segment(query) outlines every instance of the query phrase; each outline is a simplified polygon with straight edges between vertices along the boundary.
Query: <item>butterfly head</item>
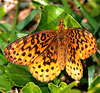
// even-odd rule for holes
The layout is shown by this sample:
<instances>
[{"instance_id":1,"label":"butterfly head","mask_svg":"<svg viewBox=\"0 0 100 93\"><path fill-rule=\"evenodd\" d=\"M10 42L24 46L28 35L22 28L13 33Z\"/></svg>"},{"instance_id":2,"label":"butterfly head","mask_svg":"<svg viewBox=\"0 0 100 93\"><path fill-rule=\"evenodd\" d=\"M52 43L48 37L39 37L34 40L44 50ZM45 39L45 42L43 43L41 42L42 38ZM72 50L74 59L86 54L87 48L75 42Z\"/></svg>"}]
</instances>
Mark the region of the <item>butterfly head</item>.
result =
<instances>
[{"instance_id":1,"label":"butterfly head","mask_svg":"<svg viewBox=\"0 0 100 93\"><path fill-rule=\"evenodd\" d=\"M64 22L62 18L60 18L60 21L58 26L58 30L63 30L61 31L65 30L65 27Z\"/></svg>"}]
</instances>

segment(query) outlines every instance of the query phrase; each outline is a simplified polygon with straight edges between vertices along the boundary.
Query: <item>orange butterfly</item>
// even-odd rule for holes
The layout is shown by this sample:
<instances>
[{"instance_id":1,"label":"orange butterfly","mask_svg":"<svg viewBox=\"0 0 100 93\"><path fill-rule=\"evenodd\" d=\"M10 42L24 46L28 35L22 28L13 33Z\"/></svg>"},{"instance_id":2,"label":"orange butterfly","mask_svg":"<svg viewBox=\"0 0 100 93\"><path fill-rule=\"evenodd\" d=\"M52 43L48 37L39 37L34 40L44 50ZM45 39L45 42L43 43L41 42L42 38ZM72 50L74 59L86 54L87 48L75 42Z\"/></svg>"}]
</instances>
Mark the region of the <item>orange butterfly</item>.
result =
<instances>
[{"instance_id":1,"label":"orange butterfly","mask_svg":"<svg viewBox=\"0 0 100 93\"><path fill-rule=\"evenodd\" d=\"M83 68L80 59L85 59L92 55L92 54L96 52L97 48L97 45L96 40L91 33L83 29L79 28L71 28L65 29L63 19L60 19L60 22L58 26L58 30L46 30L31 34L21 38L15 41L7 46L4 52L6 57L8 60L9 61L16 64L25 65L29 65L31 71L33 76L37 79L42 82L46 81L50 81L56 78L61 72L65 68L69 76L76 80L80 80L82 78L83 74Z\"/></svg>"}]
</instances>

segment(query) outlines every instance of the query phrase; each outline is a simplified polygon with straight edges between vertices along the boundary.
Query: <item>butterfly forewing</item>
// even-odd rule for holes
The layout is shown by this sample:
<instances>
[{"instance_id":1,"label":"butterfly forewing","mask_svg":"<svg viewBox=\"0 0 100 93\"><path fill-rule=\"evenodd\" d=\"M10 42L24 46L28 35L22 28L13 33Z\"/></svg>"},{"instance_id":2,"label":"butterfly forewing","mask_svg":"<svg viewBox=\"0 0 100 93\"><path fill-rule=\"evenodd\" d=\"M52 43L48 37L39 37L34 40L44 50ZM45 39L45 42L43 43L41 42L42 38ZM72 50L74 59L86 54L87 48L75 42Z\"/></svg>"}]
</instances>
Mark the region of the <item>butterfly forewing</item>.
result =
<instances>
[{"instance_id":1,"label":"butterfly forewing","mask_svg":"<svg viewBox=\"0 0 100 93\"><path fill-rule=\"evenodd\" d=\"M73 46L75 50L75 55L77 55L80 59L84 59L89 57L90 56L94 53L95 53L97 49L97 45L96 40L93 35L89 32L83 29L79 28L69 28L69 30L68 28L66 32L68 35L69 44L68 42L70 48L70 46Z\"/></svg>"},{"instance_id":2,"label":"butterfly forewing","mask_svg":"<svg viewBox=\"0 0 100 93\"><path fill-rule=\"evenodd\" d=\"M31 34L27 36L21 38L15 41L7 46L4 52L6 56L6 57L8 60L9 61L16 64L26 65L30 64L32 60L33 60L43 52L45 51L45 50L49 45L52 41L56 34L55 35L55 30L45 30L47 31L43 31Z\"/></svg>"}]
</instances>

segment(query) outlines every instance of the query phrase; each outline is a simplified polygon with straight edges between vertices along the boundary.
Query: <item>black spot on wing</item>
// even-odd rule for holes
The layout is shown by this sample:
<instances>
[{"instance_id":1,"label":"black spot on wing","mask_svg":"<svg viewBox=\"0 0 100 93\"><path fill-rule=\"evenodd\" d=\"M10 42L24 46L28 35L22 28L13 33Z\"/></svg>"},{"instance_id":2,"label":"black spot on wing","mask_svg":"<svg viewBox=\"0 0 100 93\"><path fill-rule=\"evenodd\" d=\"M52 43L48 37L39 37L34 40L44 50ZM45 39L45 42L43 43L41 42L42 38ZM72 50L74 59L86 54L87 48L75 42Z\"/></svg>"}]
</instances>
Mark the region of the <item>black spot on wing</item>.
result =
<instances>
[{"instance_id":1,"label":"black spot on wing","mask_svg":"<svg viewBox=\"0 0 100 93\"><path fill-rule=\"evenodd\" d=\"M31 53L27 55L30 57L33 55Z\"/></svg>"},{"instance_id":2,"label":"black spot on wing","mask_svg":"<svg viewBox=\"0 0 100 93\"><path fill-rule=\"evenodd\" d=\"M25 51L23 54L22 52L22 56L25 56L26 55Z\"/></svg>"}]
</instances>

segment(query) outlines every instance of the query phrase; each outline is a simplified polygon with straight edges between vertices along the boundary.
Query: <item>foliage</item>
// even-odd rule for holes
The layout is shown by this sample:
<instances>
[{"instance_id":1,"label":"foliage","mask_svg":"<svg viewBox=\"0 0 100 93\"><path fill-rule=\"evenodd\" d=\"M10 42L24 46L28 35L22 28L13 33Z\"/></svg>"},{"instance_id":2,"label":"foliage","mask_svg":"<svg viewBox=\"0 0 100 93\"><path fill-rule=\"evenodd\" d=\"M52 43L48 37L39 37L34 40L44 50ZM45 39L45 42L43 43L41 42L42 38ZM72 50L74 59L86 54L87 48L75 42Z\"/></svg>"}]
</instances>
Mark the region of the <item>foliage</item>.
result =
<instances>
[{"instance_id":1,"label":"foliage","mask_svg":"<svg viewBox=\"0 0 100 93\"><path fill-rule=\"evenodd\" d=\"M41 12L41 16L39 22L36 27L34 31L33 31L30 33L35 32L42 30L48 30L53 29L51 30L57 29L59 23L59 19L62 18L64 19L64 22L66 29L70 27L82 27L89 30L93 33L97 40L98 45L98 49L100 49L100 26L100 22L98 21L100 16L99 5L100 1L98 4L97 0L93 0L84 4L84 8L79 2L79 0L74 0L77 6L81 6L81 8L80 10L82 13L86 18L88 22L86 23L82 22L82 20L83 18L78 15L71 10L68 5L68 2L64 0L62 0L62 4L58 3L58 1L56 0L51 0L53 2L55 2L54 5L50 5L50 1L50 0L42 0L43 2L32 0L32 4L27 6L29 7L33 6L35 7L26 18L21 21L22 22L17 23L17 19L18 13L20 7L18 5L17 8L17 12L15 16L14 24L12 25L8 23L0 23L0 31L1 29L0 36L0 92L6 92L10 91L15 85L18 88L22 87L21 88L20 92L21 91L24 93L33 93L31 92L38 93L55 93L55 92L59 93L63 92L66 93L65 91L73 93L80 93L83 86L88 85L90 85L84 90L90 93L96 92L97 93L100 91L100 78L99 74L96 78L94 78L95 70L95 65L93 61L93 59L97 59L98 62L96 66L98 69L98 74L100 70L100 57L99 53L94 54L92 57L92 58L87 59L87 61L88 69L84 69L84 73L86 74L80 81L80 83L76 81L72 82L72 80L71 79L71 83L67 84L65 82L61 82L60 79L64 74L63 72L54 80L51 82L46 82L42 83L36 80L31 74L29 70L28 66L22 66L14 64L8 62L4 55L4 51L5 47L10 43L7 42L11 42L23 36L27 35L27 33L25 32L23 32L25 27L33 20L34 20L37 15ZM4 8L3 4L0 11L0 17L2 21L6 14L8 14L4 9ZM91 4L95 4L93 8L93 11L97 10L97 13L90 11L86 11L85 8L90 6L91 8ZM24 3L19 1L21 5L22 3ZM41 5L43 9L40 8ZM94 8L95 6L96 8L96 9ZM12 31L16 30L15 31L15 32ZM76 86L77 84L78 86L78 87ZM88 74L87 72L88 70ZM88 91L87 89L88 87Z\"/></svg>"}]
</instances>

